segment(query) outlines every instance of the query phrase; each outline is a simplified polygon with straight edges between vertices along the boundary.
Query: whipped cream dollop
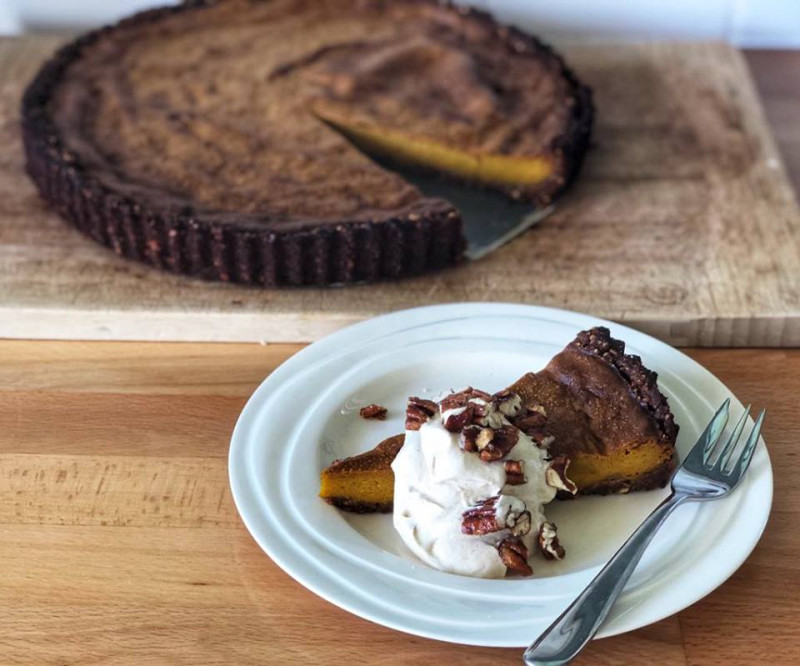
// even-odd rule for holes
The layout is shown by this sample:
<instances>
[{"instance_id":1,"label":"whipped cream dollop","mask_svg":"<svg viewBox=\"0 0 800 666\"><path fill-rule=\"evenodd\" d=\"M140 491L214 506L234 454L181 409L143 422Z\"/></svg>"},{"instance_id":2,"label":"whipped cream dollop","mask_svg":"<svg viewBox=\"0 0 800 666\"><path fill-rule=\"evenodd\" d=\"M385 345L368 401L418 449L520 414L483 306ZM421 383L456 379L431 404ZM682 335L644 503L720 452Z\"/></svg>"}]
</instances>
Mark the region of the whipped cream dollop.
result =
<instances>
[{"instance_id":1,"label":"whipped cream dollop","mask_svg":"<svg viewBox=\"0 0 800 666\"><path fill-rule=\"evenodd\" d=\"M546 445L552 439L539 436L536 441L513 423L521 423L527 413L518 396L504 392L492 396L466 389L435 402L411 398L406 425L405 443L392 464L395 478L393 524L403 541L418 558L430 566L446 572L476 577L497 578L505 576L509 567L500 552L504 540L521 541L529 554L540 553L549 559L563 556L563 550L558 544L554 526L546 521L543 506L555 498L557 490Z\"/></svg>"}]
</instances>

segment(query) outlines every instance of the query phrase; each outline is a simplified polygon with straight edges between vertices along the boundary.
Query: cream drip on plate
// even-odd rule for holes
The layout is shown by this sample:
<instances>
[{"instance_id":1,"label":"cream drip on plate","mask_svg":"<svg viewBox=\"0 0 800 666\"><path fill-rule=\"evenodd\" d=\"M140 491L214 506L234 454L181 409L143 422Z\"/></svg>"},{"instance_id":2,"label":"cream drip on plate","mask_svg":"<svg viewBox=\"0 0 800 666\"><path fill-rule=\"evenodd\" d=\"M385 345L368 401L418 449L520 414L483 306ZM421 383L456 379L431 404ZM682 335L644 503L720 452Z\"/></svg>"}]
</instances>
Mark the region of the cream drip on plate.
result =
<instances>
[{"instance_id":1,"label":"cream drip on plate","mask_svg":"<svg viewBox=\"0 0 800 666\"><path fill-rule=\"evenodd\" d=\"M546 556L554 553L555 527L546 521L543 506L554 499L557 489L548 483L546 472L550 462L547 450L513 425L514 418L523 409L518 395L504 394L502 400L487 396L488 400L460 392L428 404L425 422L419 423L419 418L405 433L405 443L392 464L395 478L393 524L405 544L423 562L442 571L475 577L498 578L505 576L508 571L497 548L505 538L520 538L530 554L540 551L540 532L547 537L547 552L542 544L541 552ZM516 442L509 451L494 459L480 455L488 438L512 434L517 433ZM486 438L475 446L465 443L466 434ZM518 473L514 478L506 471L508 461ZM522 535L528 520L524 512L529 514L530 528Z\"/></svg>"}]
</instances>

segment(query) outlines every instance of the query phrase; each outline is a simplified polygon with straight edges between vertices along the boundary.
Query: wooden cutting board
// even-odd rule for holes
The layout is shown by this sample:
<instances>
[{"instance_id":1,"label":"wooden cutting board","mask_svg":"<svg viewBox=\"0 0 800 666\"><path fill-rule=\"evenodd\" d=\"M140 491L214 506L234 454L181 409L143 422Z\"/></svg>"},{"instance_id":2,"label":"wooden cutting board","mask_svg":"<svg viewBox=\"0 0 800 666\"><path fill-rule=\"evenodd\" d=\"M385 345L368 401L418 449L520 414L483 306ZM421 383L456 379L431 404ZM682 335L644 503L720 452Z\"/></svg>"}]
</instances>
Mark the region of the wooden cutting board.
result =
<instances>
[{"instance_id":1,"label":"wooden cutting board","mask_svg":"<svg viewBox=\"0 0 800 666\"><path fill-rule=\"evenodd\" d=\"M52 39L28 38L0 40L0 337L168 340L311 341L350 323L379 313L428 304L469 301L503 301L538 304L583 311L635 326L675 345L800 346L800 215L745 64L738 52L722 44L581 45L563 48L567 58L582 79L594 88L598 110L595 143L578 184L543 223L485 259L432 275L399 282L343 288L263 290L208 283L175 276L122 260L78 234L45 208L24 173L18 127L18 108L22 89L57 42Z\"/></svg>"}]
</instances>

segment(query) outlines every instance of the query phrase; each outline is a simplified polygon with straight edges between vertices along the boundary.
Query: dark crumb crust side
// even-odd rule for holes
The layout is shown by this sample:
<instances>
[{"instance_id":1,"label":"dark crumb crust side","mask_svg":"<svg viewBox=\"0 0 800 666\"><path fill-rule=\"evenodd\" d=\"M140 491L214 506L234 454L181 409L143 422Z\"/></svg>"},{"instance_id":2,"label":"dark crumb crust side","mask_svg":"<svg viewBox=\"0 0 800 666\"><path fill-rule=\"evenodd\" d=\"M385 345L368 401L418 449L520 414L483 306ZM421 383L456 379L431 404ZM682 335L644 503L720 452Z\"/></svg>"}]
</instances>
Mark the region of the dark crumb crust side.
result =
<instances>
[{"instance_id":1,"label":"dark crumb crust side","mask_svg":"<svg viewBox=\"0 0 800 666\"><path fill-rule=\"evenodd\" d=\"M41 69L23 96L21 110L22 132L28 172L46 201L83 233L122 256L173 272L213 280L266 287L337 284L402 278L461 262L465 245L460 215L453 209L377 222L359 222L314 226L302 230L277 231L237 219L235 214L205 218L190 209L166 210L150 208L104 185L88 173L77 155L66 148L50 116L47 106L66 68L82 54L84 48L120 26L145 24L177 12L188 11L213 4L213 0L202 0L143 12L117 24L90 33L61 48ZM553 197L572 181L580 166L589 141L593 112L590 90L578 82L559 57L553 54L570 84L576 101L568 133L552 148L564 154L565 171L562 182L554 183ZM498 28L509 39L521 39L537 50L552 54L551 48L515 29ZM459 10L494 24L489 15L471 10Z\"/></svg>"},{"instance_id":2,"label":"dark crumb crust side","mask_svg":"<svg viewBox=\"0 0 800 666\"><path fill-rule=\"evenodd\" d=\"M328 498L322 498L328 503L340 509L355 513L388 513L392 511L393 507L393 502L383 503L368 503L355 501L351 498L337 497L332 497Z\"/></svg>"},{"instance_id":3,"label":"dark crumb crust side","mask_svg":"<svg viewBox=\"0 0 800 666\"><path fill-rule=\"evenodd\" d=\"M644 366L639 356L625 354L625 342L611 337L609 329L605 327L596 327L579 333L574 341L569 344L568 348L600 358L616 369L626 383L631 394L640 406L651 416L661 435L662 441L674 444L679 428L670 409L667 398L658 389L657 381L658 375Z\"/></svg>"}]
</instances>

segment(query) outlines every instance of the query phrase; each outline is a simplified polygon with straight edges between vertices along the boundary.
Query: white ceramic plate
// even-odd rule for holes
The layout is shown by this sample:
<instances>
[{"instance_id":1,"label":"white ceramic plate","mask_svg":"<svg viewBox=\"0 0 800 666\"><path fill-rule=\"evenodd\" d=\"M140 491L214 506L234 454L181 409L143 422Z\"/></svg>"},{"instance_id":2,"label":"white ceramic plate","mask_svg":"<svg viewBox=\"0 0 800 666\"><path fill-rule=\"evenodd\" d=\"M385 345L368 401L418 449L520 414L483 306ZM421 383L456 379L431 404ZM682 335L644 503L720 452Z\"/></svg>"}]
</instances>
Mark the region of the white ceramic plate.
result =
<instances>
[{"instance_id":1,"label":"white ceramic plate","mask_svg":"<svg viewBox=\"0 0 800 666\"><path fill-rule=\"evenodd\" d=\"M556 524L568 557L556 564L533 558L534 576L528 579L480 580L435 571L416 561L394 533L389 515L358 516L339 511L318 499L319 472L334 459L368 450L385 437L402 432L406 396L472 385L491 392L504 388L526 372L540 369L581 330L603 323L655 372L680 426L678 452L685 456L723 399L732 398L732 423L743 407L720 381L682 353L640 332L586 315L532 306L474 303L426 307L393 313L351 326L307 347L278 368L258 388L245 407L234 430L229 457L229 472L234 501L246 526L265 552L292 577L325 599L366 619L413 634L464 644L515 647L527 646L570 602L664 495L667 490L612 497L589 497L548 505L547 514ZM610 636L649 624L687 607L723 583L751 553L765 526L771 505L772 475L767 449L761 441L746 478L735 492L721 501L680 506L657 535L598 636ZM373 402L388 406L390 418L383 423L359 418L358 407Z\"/></svg>"}]
</instances>

